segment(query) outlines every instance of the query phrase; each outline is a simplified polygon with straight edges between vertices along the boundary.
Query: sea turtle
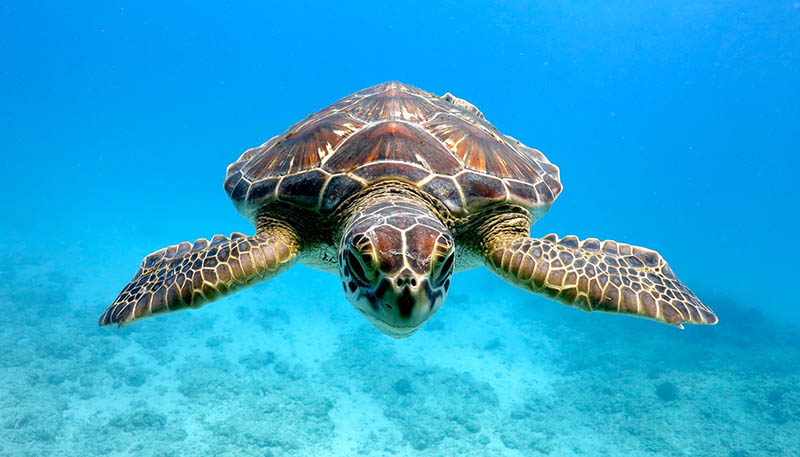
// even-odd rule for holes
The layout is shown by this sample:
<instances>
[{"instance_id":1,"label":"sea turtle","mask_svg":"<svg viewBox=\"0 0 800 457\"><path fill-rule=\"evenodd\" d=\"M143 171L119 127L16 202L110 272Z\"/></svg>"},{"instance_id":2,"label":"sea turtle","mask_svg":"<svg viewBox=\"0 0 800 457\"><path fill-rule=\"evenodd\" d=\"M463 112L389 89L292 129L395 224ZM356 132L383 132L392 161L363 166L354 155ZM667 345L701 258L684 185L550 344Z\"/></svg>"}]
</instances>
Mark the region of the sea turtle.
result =
<instances>
[{"instance_id":1,"label":"sea turtle","mask_svg":"<svg viewBox=\"0 0 800 457\"><path fill-rule=\"evenodd\" d=\"M440 97L399 82L388 82L355 93L314 114L256 148L247 150L228 168L224 187L240 213L257 227L254 236L237 233L173 245L147 256L132 280L99 319L99 325L125 324L157 314L198 306L273 277L298 262L340 275L345 295L352 305L381 331L393 337L408 337L443 305L454 272L485 266L511 284L589 311L596 310L640 316L683 327L681 323L714 324L718 318L675 275L658 252L622 243L550 234L541 238L530 238L530 227L546 213L562 189L558 169L540 152L498 131L475 106L448 93Z\"/></svg>"}]
</instances>

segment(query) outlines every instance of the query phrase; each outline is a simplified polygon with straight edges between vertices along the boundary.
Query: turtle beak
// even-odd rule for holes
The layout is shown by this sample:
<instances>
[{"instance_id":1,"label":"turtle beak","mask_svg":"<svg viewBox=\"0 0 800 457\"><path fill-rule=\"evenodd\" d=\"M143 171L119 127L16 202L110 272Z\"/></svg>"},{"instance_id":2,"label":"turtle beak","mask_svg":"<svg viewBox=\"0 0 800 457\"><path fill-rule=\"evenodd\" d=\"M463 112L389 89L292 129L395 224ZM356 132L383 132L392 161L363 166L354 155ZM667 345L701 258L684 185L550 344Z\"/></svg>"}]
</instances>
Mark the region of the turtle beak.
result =
<instances>
[{"instance_id":1,"label":"turtle beak","mask_svg":"<svg viewBox=\"0 0 800 457\"><path fill-rule=\"evenodd\" d=\"M383 277L374 293L366 292L354 304L359 311L382 332L396 338L408 337L421 328L422 324L440 308L446 296L446 291L433 289L428 278L405 270L393 278Z\"/></svg>"}]
</instances>

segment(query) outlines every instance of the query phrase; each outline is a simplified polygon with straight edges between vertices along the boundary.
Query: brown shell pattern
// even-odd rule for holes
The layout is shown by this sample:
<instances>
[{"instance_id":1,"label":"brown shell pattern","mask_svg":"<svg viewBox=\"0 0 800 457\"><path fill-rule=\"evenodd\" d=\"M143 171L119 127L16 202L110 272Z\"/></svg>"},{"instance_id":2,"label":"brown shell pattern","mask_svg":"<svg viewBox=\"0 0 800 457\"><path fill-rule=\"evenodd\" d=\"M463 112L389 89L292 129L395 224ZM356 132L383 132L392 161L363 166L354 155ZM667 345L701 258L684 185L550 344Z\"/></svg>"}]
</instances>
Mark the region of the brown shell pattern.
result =
<instances>
[{"instance_id":1,"label":"brown shell pattern","mask_svg":"<svg viewBox=\"0 0 800 457\"><path fill-rule=\"evenodd\" d=\"M260 206L275 201L283 201L326 214L332 212L347 197L378 181L395 179L410 183L438 198L454 215L463 216L500 203L517 204L535 212L546 211L562 190L558 168L550 163L542 153L498 132L474 106L449 94L439 97L399 82L388 82L355 93L312 115L257 148L250 149L228 167L225 188L241 213L251 219Z\"/></svg>"}]
</instances>

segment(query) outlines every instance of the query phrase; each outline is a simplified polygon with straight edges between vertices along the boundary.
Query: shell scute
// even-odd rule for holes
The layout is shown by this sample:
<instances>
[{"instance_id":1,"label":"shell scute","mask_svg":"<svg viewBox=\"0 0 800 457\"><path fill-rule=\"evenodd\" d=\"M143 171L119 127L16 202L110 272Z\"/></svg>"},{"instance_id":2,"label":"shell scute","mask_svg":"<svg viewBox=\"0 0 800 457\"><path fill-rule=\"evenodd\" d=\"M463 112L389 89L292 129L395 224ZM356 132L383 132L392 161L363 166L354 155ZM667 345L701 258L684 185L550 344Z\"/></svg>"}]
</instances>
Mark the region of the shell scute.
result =
<instances>
[{"instance_id":1,"label":"shell scute","mask_svg":"<svg viewBox=\"0 0 800 457\"><path fill-rule=\"evenodd\" d=\"M457 173L461 169L461 165L456 158L449 154L443 154L441 145L431 136L413 125L402 122L392 121L384 121L365 128L353 135L351 139L325 162L324 168L330 172L339 172L352 170L364 164L389 161L402 162L417 165L435 173L450 175Z\"/></svg>"},{"instance_id":2,"label":"shell scute","mask_svg":"<svg viewBox=\"0 0 800 457\"><path fill-rule=\"evenodd\" d=\"M229 194L231 198L235 201L243 201L250 187L250 183L244 179L240 179L236 185Z\"/></svg>"},{"instance_id":3,"label":"shell scute","mask_svg":"<svg viewBox=\"0 0 800 457\"><path fill-rule=\"evenodd\" d=\"M457 177L456 180L463 191L466 205L468 209L474 210L494 204L503 203L508 197L505 187L500 179L488 176L481 175L471 172L464 172Z\"/></svg>"},{"instance_id":4,"label":"shell scute","mask_svg":"<svg viewBox=\"0 0 800 457\"><path fill-rule=\"evenodd\" d=\"M228 171L228 175L224 183L224 187L226 191L229 195L233 195L233 191L242 179L242 173L237 169L232 171L230 170Z\"/></svg>"},{"instance_id":5,"label":"shell scute","mask_svg":"<svg viewBox=\"0 0 800 457\"><path fill-rule=\"evenodd\" d=\"M538 202L538 195L539 195L534 186L518 181L510 180L506 180L505 183L510 195L510 199L520 201Z\"/></svg>"},{"instance_id":6,"label":"shell scute","mask_svg":"<svg viewBox=\"0 0 800 457\"><path fill-rule=\"evenodd\" d=\"M459 187L452 178L443 176L437 176L424 185L423 189L443 203L453 214L462 215L466 213L463 200L459 191Z\"/></svg>"},{"instance_id":7,"label":"shell scute","mask_svg":"<svg viewBox=\"0 0 800 457\"><path fill-rule=\"evenodd\" d=\"M347 197L378 181L397 179L417 186L442 202L455 215L466 215L500 203L518 204L539 214L546 211L561 191L558 168L551 164L540 151L527 147L512 137L501 134L475 106L448 93L440 97L398 82L388 82L359 91L340 100L290 127L284 134L274 137L259 147L250 149L229 167L224 187L242 214L252 219L260 206L279 200L322 213L332 213Z\"/></svg>"},{"instance_id":8,"label":"shell scute","mask_svg":"<svg viewBox=\"0 0 800 457\"><path fill-rule=\"evenodd\" d=\"M537 193L543 200L548 201L554 201L555 197L550 189L546 183L542 181L536 184L535 188Z\"/></svg>"},{"instance_id":9,"label":"shell scute","mask_svg":"<svg viewBox=\"0 0 800 457\"><path fill-rule=\"evenodd\" d=\"M339 144L345 140L348 136L361 129L364 123L344 113L335 113L297 130L289 130L282 138L256 156L243 168L245 175L253 179L268 175L290 174L318 167L324 158L332 154Z\"/></svg>"},{"instance_id":10,"label":"shell scute","mask_svg":"<svg viewBox=\"0 0 800 457\"><path fill-rule=\"evenodd\" d=\"M329 213L335 210L341 202L349 196L363 189L362 183L344 174L333 176L329 181L323 193L320 205L320 212L325 213Z\"/></svg>"},{"instance_id":11,"label":"shell scute","mask_svg":"<svg viewBox=\"0 0 800 457\"><path fill-rule=\"evenodd\" d=\"M371 163L354 170L352 174L361 178L368 182L374 182L382 179L387 176L396 177L403 177L409 182L416 183L424 179L430 175L430 171L410 163L403 162L378 161L380 162Z\"/></svg>"},{"instance_id":12,"label":"shell scute","mask_svg":"<svg viewBox=\"0 0 800 457\"><path fill-rule=\"evenodd\" d=\"M269 178L257 182L251 185L250 190L247 196L247 202L251 205L258 205L265 201L276 199L275 194L279 179L277 178Z\"/></svg>"},{"instance_id":13,"label":"shell scute","mask_svg":"<svg viewBox=\"0 0 800 457\"><path fill-rule=\"evenodd\" d=\"M384 91L369 95L360 99L347 109L348 113L367 122L376 121L395 120L399 119L410 122L424 122L440 111L436 105L416 95L398 88L390 88Z\"/></svg>"},{"instance_id":14,"label":"shell scute","mask_svg":"<svg viewBox=\"0 0 800 457\"><path fill-rule=\"evenodd\" d=\"M279 200L295 204L302 207L310 209L316 208L320 199L323 187L327 179L327 175L318 169L287 176L281 180L277 193Z\"/></svg>"}]
</instances>

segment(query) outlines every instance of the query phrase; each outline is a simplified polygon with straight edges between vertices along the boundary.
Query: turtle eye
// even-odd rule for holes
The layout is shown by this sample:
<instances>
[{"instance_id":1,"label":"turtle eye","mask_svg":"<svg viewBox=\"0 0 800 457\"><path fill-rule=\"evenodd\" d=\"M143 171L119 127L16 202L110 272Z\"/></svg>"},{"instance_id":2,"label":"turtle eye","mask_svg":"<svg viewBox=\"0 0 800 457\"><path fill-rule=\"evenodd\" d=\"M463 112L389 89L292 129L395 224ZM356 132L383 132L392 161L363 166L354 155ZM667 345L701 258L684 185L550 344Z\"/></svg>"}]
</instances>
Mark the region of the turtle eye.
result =
<instances>
[{"instance_id":1,"label":"turtle eye","mask_svg":"<svg viewBox=\"0 0 800 457\"><path fill-rule=\"evenodd\" d=\"M433 285L437 287L441 285L449 276L452 271L454 264L454 253L451 252L443 263L439 271L437 276L433 282Z\"/></svg>"},{"instance_id":2,"label":"turtle eye","mask_svg":"<svg viewBox=\"0 0 800 457\"><path fill-rule=\"evenodd\" d=\"M347 254L347 262L349 269L358 283L363 286L369 285L371 281L367 279L372 275L367 275L361 260L365 256L358 256L350 249Z\"/></svg>"}]
</instances>

